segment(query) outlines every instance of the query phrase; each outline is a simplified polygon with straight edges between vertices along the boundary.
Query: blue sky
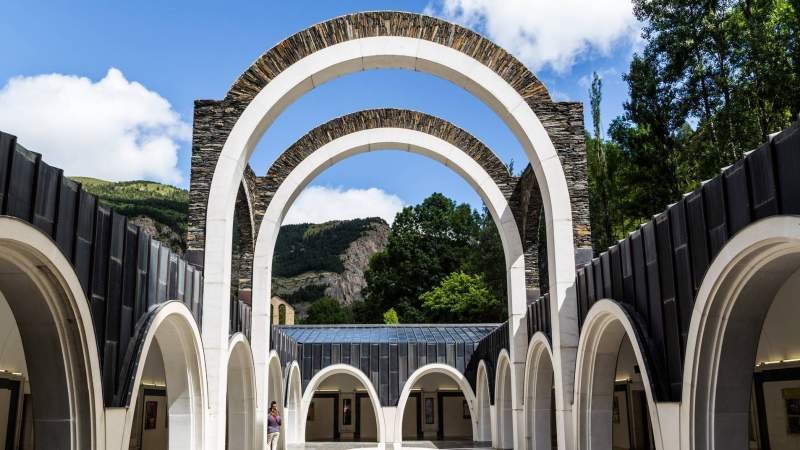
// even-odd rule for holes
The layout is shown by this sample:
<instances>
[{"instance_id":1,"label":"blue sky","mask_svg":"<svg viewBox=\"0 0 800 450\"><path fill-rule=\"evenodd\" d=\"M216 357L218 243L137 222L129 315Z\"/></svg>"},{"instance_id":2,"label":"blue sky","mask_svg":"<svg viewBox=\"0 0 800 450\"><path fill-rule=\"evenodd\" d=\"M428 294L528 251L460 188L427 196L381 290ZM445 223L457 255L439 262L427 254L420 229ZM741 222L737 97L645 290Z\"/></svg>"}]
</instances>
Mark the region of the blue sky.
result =
<instances>
[{"instance_id":1,"label":"blue sky","mask_svg":"<svg viewBox=\"0 0 800 450\"><path fill-rule=\"evenodd\" d=\"M160 133L168 137L158 142L174 145L177 159L160 158L163 148L153 144L152 153L130 159L130 166L154 160L171 168L143 173L142 177L188 186L190 149L187 125L191 124L194 99L221 99L232 82L260 54L284 38L312 24L350 12L388 9L421 12L427 8L440 16L454 13L446 8L461 5L458 18L479 31L501 40L515 11L496 11L492 8L465 10L460 0L370 1L213 2L191 1L84 2L78 1L33 2L6 0L0 22L0 84L6 92L0 91L0 129L18 134L22 143L70 169L76 175L105 175L112 178L125 178L127 166L118 159L96 164L104 155L84 149L98 142L118 142L104 139L80 141L89 134L108 132L121 124L107 122L123 111L138 111L141 96L151 95L136 118L119 117L119 122L141 124L147 114L162 117L156 128L149 129L137 138L146 140ZM265 135L250 162L258 174L263 174L274 157L308 130L336 116L366 108L392 107L416 109L445 118L478 136L505 161L513 160L520 169L525 158L515 138L494 113L465 91L438 78L410 71L385 70L358 73L329 82L309 93L288 108ZM628 29L621 39L611 32L601 33L609 21L588 12L579 22L567 26L586 27L587 44L577 51L547 60L542 50L523 43L509 48L527 63L540 66L535 71L557 100L587 101L587 78L596 70L604 76L603 120L606 125L621 112L627 92L621 76L626 70L635 44ZM478 208L480 201L468 185L441 165L407 153L388 151L353 157L324 172L313 185L344 190L377 188L412 205L436 190ZM124 86L126 95L97 99L116 89L96 90L91 99L69 98L70 108L99 101L105 105L104 113L87 113L83 123L68 127L79 132L59 131L84 113L45 113L56 101L65 78L49 79L54 95L17 94L8 84L14 77L43 82L40 75L55 74L89 78L82 84L72 79L74 92L82 92L108 75L110 67L118 69L122 78L108 86ZM522 24L521 40L561 42L582 37L553 35L564 30L543 27L533 18ZM43 117L53 121L53 126L26 127L21 118ZM624 9L626 0L598 0ZM509 0L509 4L530 2L534 7L539 0ZM24 112L20 101L35 105ZM529 22L533 32L524 29Z\"/></svg>"}]
</instances>

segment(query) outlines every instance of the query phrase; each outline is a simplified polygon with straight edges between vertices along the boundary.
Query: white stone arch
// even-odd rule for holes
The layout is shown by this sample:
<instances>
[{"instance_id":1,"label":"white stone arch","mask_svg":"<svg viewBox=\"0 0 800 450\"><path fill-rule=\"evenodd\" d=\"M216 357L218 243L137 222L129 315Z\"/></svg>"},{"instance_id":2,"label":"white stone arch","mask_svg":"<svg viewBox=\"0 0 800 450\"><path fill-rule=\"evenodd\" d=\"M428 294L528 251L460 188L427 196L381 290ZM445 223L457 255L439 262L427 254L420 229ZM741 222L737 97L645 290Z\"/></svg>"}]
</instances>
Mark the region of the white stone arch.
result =
<instances>
[{"instance_id":1,"label":"white stone arch","mask_svg":"<svg viewBox=\"0 0 800 450\"><path fill-rule=\"evenodd\" d=\"M531 162L542 197L547 236L549 285L553 300L551 314L556 361L571 361L577 342L577 314L574 289L575 271L575 249L570 198L565 174L555 147L540 120L523 96L494 70L459 50L424 39L394 36L376 36L349 40L313 52L280 72L250 101L228 135L217 162L209 189L205 239L205 298L204 337L209 355L209 370L217 373L211 379L211 390L217 394L211 405L213 415L222 399L225 373L214 354L226 344L225 326L228 322L228 310L223 301L230 290L232 224L236 197L246 164L262 135L285 108L311 89L333 78L366 69L393 68L421 71L444 78L466 89L495 111L516 136ZM524 304L508 306L513 318L510 323L512 361L522 367L527 342L524 324ZM259 358L266 357L269 339L267 328L254 325L267 321L253 313L253 342L259 386L266 383L266 367ZM562 392L571 394L572 365L556 364L556 380L565 380ZM562 407L567 407L567 395L557 400ZM521 394L513 398L517 407L521 407ZM563 420L559 420L559 428L563 430ZM219 438L212 435L212 440L219 442Z\"/></svg>"},{"instance_id":2,"label":"white stone arch","mask_svg":"<svg viewBox=\"0 0 800 450\"><path fill-rule=\"evenodd\" d=\"M394 433L398 444L402 443L403 418L407 402L414 385L420 380L427 375L434 374L442 374L447 376L457 382L467 402L470 412L472 428L473 441L478 441L478 417L476 409L476 400L475 395L464 374L460 372L450 365L439 363L431 363L421 367L416 370L410 375L403 388L397 406L397 413L395 414Z\"/></svg>"},{"instance_id":3,"label":"white stone arch","mask_svg":"<svg viewBox=\"0 0 800 450\"><path fill-rule=\"evenodd\" d=\"M611 300L601 298L590 308L583 325L578 349L576 366L575 407L575 424L576 450L612 450L612 408L617 361L621 343L625 337L629 339L639 366L647 402L653 436L657 450L668 448L663 440L660 427L659 412L651 389L653 385L646 361L641 351L641 342L628 315L619 304Z\"/></svg>"},{"instance_id":4,"label":"white stone arch","mask_svg":"<svg viewBox=\"0 0 800 450\"><path fill-rule=\"evenodd\" d=\"M497 360L495 375L495 383L496 435L496 442L492 441L495 448L506 449L519 448L515 446L515 431L519 432L522 431L515 426L515 411L513 399L513 387L516 381L512 367L510 357L506 349L502 349Z\"/></svg>"},{"instance_id":5,"label":"white stone arch","mask_svg":"<svg viewBox=\"0 0 800 450\"><path fill-rule=\"evenodd\" d=\"M256 396L255 375L251 347L245 336L241 333L235 333L230 339L228 355L229 359L228 367L227 404L227 450L249 450L254 448L256 437L255 419L256 409Z\"/></svg>"},{"instance_id":6,"label":"white stone arch","mask_svg":"<svg viewBox=\"0 0 800 450\"><path fill-rule=\"evenodd\" d=\"M552 397L551 392L554 386L552 352L549 341L545 334L537 331L533 336L529 345L526 361L526 368L524 384L524 415L526 419L525 427L526 433L526 448L530 450L548 450L552 449L551 430L551 419Z\"/></svg>"},{"instance_id":7,"label":"white stone arch","mask_svg":"<svg viewBox=\"0 0 800 450\"><path fill-rule=\"evenodd\" d=\"M20 333L28 376L32 391L35 441L42 447L73 449L102 449L106 448L105 421L101 372L94 329L88 302L73 267L50 238L28 223L12 217L0 216L0 289L10 308Z\"/></svg>"},{"instance_id":8,"label":"white stone arch","mask_svg":"<svg viewBox=\"0 0 800 450\"><path fill-rule=\"evenodd\" d=\"M207 397L206 377L203 348L199 330L190 310L182 303L177 301L171 301L161 305L149 313L147 328L140 344L141 349L133 382L123 430L123 445L129 444L141 382L148 354L155 340L161 350L166 381L169 422L168 436L169 448L190 450L206 448L208 444L205 440Z\"/></svg>"},{"instance_id":9,"label":"white stone arch","mask_svg":"<svg viewBox=\"0 0 800 450\"><path fill-rule=\"evenodd\" d=\"M288 373L285 390L285 405L284 409L285 413L284 431L286 435L286 444L292 444L302 442L297 436L304 434L305 430L301 426L302 388L302 383L300 367L297 361L293 361L288 368Z\"/></svg>"},{"instance_id":10,"label":"white stone arch","mask_svg":"<svg viewBox=\"0 0 800 450\"><path fill-rule=\"evenodd\" d=\"M475 440L481 442L493 442L493 429L492 425L494 422L492 415L490 388L488 370L485 361L481 360L478 365L476 376L476 415L478 419L478 432L475 437Z\"/></svg>"},{"instance_id":11,"label":"white stone arch","mask_svg":"<svg viewBox=\"0 0 800 450\"><path fill-rule=\"evenodd\" d=\"M369 378L360 370L352 366L345 364L334 364L319 371L310 381L303 394L300 421L302 431L298 443L305 443L305 434L308 411L315 392L319 387L328 377L339 374L345 374L353 377L361 383L366 389L372 405L374 409L374 413L377 427L377 440L379 444L384 444L387 436L387 429L379 397Z\"/></svg>"},{"instance_id":12,"label":"white stone arch","mask_svg":"<svg viewBox=\"0 0 800 450\"><path fill-rule=\"evenodd\" d=\"M682 447L701 450L740 447L747 444L747 436L752 375L763 322L778 290L790 276L800 269L800 219L796 216L776 216L755 222L737 233L723 248L714 260L706 273L695 302L688 335L683 377L680 429L684 429Z\"/></svg>"}]
</instances>

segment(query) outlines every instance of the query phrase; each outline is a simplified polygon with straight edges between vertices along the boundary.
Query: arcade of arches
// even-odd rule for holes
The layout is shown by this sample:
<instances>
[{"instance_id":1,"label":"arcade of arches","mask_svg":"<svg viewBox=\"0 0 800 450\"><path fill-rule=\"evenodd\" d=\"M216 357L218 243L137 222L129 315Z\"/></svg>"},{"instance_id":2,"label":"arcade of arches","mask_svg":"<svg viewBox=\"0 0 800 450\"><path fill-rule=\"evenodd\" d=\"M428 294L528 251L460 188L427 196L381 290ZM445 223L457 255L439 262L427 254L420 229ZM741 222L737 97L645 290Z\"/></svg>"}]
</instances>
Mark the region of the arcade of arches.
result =
<instances>
[{"instance_id":1,"label":"arcade of arches","mask_svg":"<svg viewBox=\"0 0 800 450\"><path fill-rule=\"evenodd\" d=\"M544 85L518 60L485 38L454 24L410 13L380 12L343 16L299 32L265 53L235 81L224 99L195 102L188 252L184 260L6 134L0 132L0 448L95 450L265 450L268 407L274 401L283 420L277 448L448 447L591 450L795 449L800 446L800 311L796 297L800 289L800 131L796 125L780 133L598 256L591 253L582 104L552 101ZM293 310L269 294L272 251L282 219L302 188L330 164L361 152L399 147L442 162L468 182L485 202L501 233L508 281L508 320L501 324L371 326L293 326ZM259 138L289 104L327 80L365 69L417 69L461 86L496 112L518 140L530 161L522 177L510 175L495 154L467 131L423 112L383 109L356 112L321 124L280 155L262 177L246 165Z\"/></svg>"}]
</instances>

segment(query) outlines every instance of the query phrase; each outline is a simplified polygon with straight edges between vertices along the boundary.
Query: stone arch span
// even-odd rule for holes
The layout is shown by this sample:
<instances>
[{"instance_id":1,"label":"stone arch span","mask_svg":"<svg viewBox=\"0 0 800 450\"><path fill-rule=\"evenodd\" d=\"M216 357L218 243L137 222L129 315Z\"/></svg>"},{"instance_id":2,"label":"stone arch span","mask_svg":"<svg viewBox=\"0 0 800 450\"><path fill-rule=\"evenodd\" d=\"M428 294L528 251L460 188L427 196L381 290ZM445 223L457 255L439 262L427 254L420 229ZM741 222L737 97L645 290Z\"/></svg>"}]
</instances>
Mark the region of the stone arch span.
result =
<instances>
[{"instance_id":1,"label":"stone arch span","mask_svg":"<svg viewBox=\"0 0 800 450\"><path fill-rule=\"evenodd\" d=\"M285 395L285 419L286 423L284 428L286 435L286 444L292 444L303 441L299 437L305 430L301 428L302 382L300 367L297 361L292 361L288 368L288 374L286 382Z\"/></svg>"},{"instance_id":2,"label":"stone arch span","mask_svg":"<svg viewBox=\"0 0 800 450\"><path fill-rule=\"evenodd\" d=\"M402 128L375 128L353 132L325 143L315 151L295 164L270 200L265 216L260 225L254 260L254 298L262 298L270 292L272 255L282 221L294 200L308 183L322 171L334 163L358 153L388 148L401 148L443 162L467 181L480 195L497 224L504 250L508 275L508 288L509 320L517 324L518 332L512 339L512 343L525 349L527 342L527 334L523 325L526 308L525 269L522 244L515 220L509 204L499 187L479 162L451 143L440 138L419 131ZM253 313L254 347L267 346L268 342L258 340L260 336L254 331L267 326L269 319L269 305L255 303ZM523 360L518 367L525 365Z\"/></svg>"},{"instance_id":3,"label":"stone arch span","mask_svg":"<svg viewBox=\"0 0 800 450\"><path fill-rule=\"evenodd\" d=\"M401 445L402 441L403 419L408 399L415 384L424 377L431 374L442 374L457 382L461 391L464 396L469 408L472 425L472 431L473 441L478 441L478 424L479 418L476 409L477 407L475 395L466 377L460 372L453 367L445 364L437 363L432 363L419 368L410 375L403 388L399 398L396 411L393 431L395 436L395 443Z\"/></svg>"},{"instance_id":4,"label":"stone arch span","mask_svg":"<svg viewBox=\"0 0 800 450\"><path fill-rule=\"evenodd\" d=\"M495 374L495 402L496 432L492 447L501 449L524 448L519 444L525 441L521 435L522 427L518 425L518 420L521 416L516 408L517 404L513 397L517 379L514 372L514 367L508 352L504 348L498 356ZM520 434L515 435L515 431Z\"/></svg>"},{"instance_id":5,"label":"stone arch span","mask_svg":"<svg viewBox=\"0 0 800 450\"><path fill-rule=\"evenodd\" d=\"M36 227L15 218L0 215L0 292L11 311L21 339L33 405L34 439L39 448L90 449L106 448L105 419L100 364L89 303L72 266L53 241Z\"/></svg>"},{"instance_id":6,"label":"stone arch span","mask_svg":"<svg viewBox=\"0 0 800 450\"><path fill-rule=\"evenodd\" d=\"M194 216L200 229L205 225L205 234L194 233L189 238L197 252L205 246L205 284L206 310L215 312L204 322L204 340L208 350L212 392L211 417L217 415L222 399L225 373L219 354L228 339L220 323L226 323L227 311L212 303L222 301L229 290L229 280L233 211L237 190L247 161L261 136L280 113L299 96L332 78L361 70L379 68L401 68L420 71L445 78L476 95L500 116L519 140L531 163L542 195L547 233L549 288L554 298L553 317L554 352L556 359L570 361L577 343L576 306L574 300L575 246L590 248L582 117L581 107L577 104L552 102L543 85L523 64L499 47L477 34L457 25L415 14L395 12L353 14L321 23L290 37L259 58L233 86L222 102L197 102L192 158L215 166L193 171L192 191L208 209ZM572 374L571 363L557 364L558 377L571 386ZM521 363L526 349L516 345L511 348L512 360ZM512 323L512 335L520 333L519 320ZM210 436L211 442L222 442L218 436ZM570 167L569 181L564 166ZM267 333L255 327L254 333Z\"/></svg>"},{"instance_id":7,"label":"stone arch span","mask_svg":"<svg viewBox=\"0 0 800 450\"><path fill-rule=\"evenodd\" d=\"M481 360L478 366L475 386L477 418L478 418L478 433L475 437L476 441L487 443L493 442L493 428L494 420L492 412L491 398L489 378L489 372L485 361Z\"/></svg>"},{"instance_id":8,"label":"stone arch span","mask_svg":"<svg viewBox=\"0 0 800 450\"><path fill-rule=\"evenodd\" d=\"M309 382L303 394L302 401L300 419L300 429L298 443L305 442L305 432L309 408L315 392L319 387L328 377L339 374L343 374L351 376L360 382L366 389L372 405L374 409L374 413L377 427L377 441L379 445L385 442L387 435L387 429L379 398L377 392L370 379L360 370L352 366L345 364L336 364L327 367L319 371Z\"/></svg>"},{"instance_id":9,"label":"stone arch span","mask_svg":"<svg viewBox=\"0 0 800 450\"><path fill-rule=\"evenodd\" d=\"M639 366L647 402L653 437L657 450L667 449L661 430L659 410L654 397L656 372L647 352L641 347L646 341L624 307L612 300L603 299L597 301L589 311L583 324L577 356L576 366L575 407L575 448L582 450L612 450L612 405L618 354L624 338L628 338L633 349L636 361Z\"/></svg>"}]
</instances>

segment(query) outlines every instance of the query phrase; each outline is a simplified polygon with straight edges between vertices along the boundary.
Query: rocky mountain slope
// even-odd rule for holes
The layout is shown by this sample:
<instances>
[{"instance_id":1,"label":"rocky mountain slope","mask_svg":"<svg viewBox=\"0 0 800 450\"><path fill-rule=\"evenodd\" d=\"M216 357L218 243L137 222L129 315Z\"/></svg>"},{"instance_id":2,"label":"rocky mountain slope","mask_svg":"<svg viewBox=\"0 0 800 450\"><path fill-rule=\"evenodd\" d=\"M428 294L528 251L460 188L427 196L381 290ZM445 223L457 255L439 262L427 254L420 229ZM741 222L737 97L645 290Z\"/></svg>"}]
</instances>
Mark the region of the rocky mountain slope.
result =
<instances>
[{"instance_id":1,"label":"rocky mountain slope","mask_svg":"<svg viewBox=\"0 0 800 450\"><path fill-rule=\"evenodd\" d=\"M313 301L323 296L331 297L346 305L362 299L362 290L366 285L364 274L372 255L384 249L387 243L390 229L388 224L380 218L369 218L329 222L322 224L289 225L282 227L276 246L273 279L273 294L280 296L296 306L301 312Z\"/></svg>"}]
</instances>

